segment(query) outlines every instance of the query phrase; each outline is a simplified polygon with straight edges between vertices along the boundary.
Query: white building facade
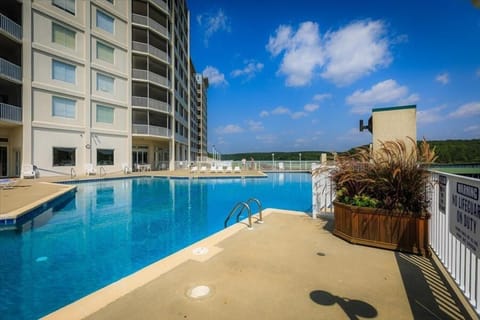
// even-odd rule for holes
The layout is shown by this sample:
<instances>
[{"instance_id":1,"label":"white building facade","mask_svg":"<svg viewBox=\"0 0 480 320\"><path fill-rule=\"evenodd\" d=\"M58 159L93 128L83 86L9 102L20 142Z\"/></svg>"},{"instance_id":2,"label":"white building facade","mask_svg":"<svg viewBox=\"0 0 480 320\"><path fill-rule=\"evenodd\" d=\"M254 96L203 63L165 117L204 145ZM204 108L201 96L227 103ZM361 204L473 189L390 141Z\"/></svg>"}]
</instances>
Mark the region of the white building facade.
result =
<instances>
[{"instance_id":1,"label":"white building facade","mask_svg":"<svg viewBox=\"0 0 480 320\"><path fill-rule=\"evenodd\" d=\"M0 41L9 45L0 48L0 61L15 71L21 70L21 79L5 75L4 68L0 69L0 167L0 176L21 176L21 165L34 164L42 176L83 174L88 163L106 173L120 171L126 166L133 169L140 165L147 165L153 169L174 169L176 161L196 161L202 151L195 149L193 153L189 144L191 137L197 137L196 127L190 124L190 99L189 14L184 0L27 0L21 1L7 0L0 5L1 18L10 24L0 30ZM10 30L22 30L19 37ZM21 59L16 58L11 52L20 53Z\"/></svg>"}]
</instances>

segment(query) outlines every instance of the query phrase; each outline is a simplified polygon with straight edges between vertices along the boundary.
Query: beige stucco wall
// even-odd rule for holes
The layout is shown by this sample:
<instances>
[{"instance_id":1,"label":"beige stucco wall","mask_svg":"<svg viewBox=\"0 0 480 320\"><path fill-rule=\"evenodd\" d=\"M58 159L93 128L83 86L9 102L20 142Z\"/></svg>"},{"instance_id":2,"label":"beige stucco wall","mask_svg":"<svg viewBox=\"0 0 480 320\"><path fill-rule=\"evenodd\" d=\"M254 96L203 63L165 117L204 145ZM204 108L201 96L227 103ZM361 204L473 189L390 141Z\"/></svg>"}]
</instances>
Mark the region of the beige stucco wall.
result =
<instances>
[{"instance_id":1,"label":"beige stucco wall","mask_svg":"<svg viewBox=\"0 0 480 320\"><path fill-rule=\"evenodd\" d=\"M106 172L121 171L122 163L131 161L130 104L130 87L128 83L130 76L130 47L131 31L128 26L131 1L120 1L88 0L77 1L74 15L54 6L50 0L28 2L24 9L24 42L23 60L32 62L24 64L24 113L23 142L25 150L22 161L26 164L31 163L39 166L41 176L61 174L70 174L71 167L53 167L53 147L76 148L76 164L74 168L77 174L81 175L85 174L85 163L96 163L96 148L114 149L114 166L105 166ZM73 119L52 116L52 99L53 95L76 100L76 113ZM76 66L75 79L74 84L52 79L52 62L53 58ZM68 48L52 42L52 27L53 21L75 32L75 48ZM114 124L96 123L96 109L97 103L114 108ZM96 10L100 10L114 18L114 33L112 34L96 27ZM112 64L96 58L97 40L114 48L114 60ZM96 81L98 72L114 78L114 92L110 93L96 90Z\"/></svg>"},{"instance_id":2,"label":"beige stucco wall","mask_svg":"<svg viewBox=\"0 0 480 320\"><path fill-rule=\"evenodd\" d=\"M384 142L387 141L403 140L412 145L407 137L409 137L416 141L416 106L408 106L406 107L396 107L388 109L375 109L372 111L373 131L372 135L373 143L373 152L375 153L380 146L380 141Z\"/></svg>"}]
</instances>

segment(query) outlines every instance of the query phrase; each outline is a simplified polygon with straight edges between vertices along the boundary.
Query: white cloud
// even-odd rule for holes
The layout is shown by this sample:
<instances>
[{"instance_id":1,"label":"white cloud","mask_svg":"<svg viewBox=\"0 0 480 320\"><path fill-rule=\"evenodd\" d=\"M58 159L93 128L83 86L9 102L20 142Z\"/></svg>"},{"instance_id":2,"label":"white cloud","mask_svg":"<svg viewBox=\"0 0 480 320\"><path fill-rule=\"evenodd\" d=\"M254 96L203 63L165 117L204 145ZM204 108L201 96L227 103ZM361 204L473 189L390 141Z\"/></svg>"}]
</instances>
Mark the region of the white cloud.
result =
<instances>
[{"instance_id":1,"label":"white cloud","mask_svg":"<svg viewBox=\"0 0 480 320\"><path fill-rule=\"evenodd\" d=\"M264 128L263 123L260 121L256 121L250 120L246 122L249 128L249 131L262 131Z\"/></svg>"},{"instance_id":2,"label":"white cloud","mask_svg":"<svg viewBox=\"0 0 480 320\"><path fill-rule=\"evenodd\" d=\"M210 66L208 66L203 70L202 75L205 77L207 77L210 85L215 86L228 85L228 83L225 78L224 74L214 67Z\"/></svg>"},{"instance_id":3,"label":"white cloud","mask_svg":"<svg viewBox=\"0 0 480 320\"><path fill-rule=\"evenodd\" d=\"M416 94L410 94L408 88L405 86L401 86L394 80L390 79L376 84L367 90L358 90L346 98L346 103L353 106L351 110L352 113L361 114L369 113L372 108L394 104L401 105L411 104L415 103L419 100L419 96Z\"/></svg>"},{"instance_id":4,"label":"white cloud","mask_svg":"<svg viewBox=\"0 0 480 320\"><path fill-rule=\"evenodd\" d=\"M449 74L447 73L444 73L437 75L435 79L438 83L439 82L444 85L448 83L449 83Z\"/></svg>"},{"instance_id":5,"label":"white cloud","mask_svg":"<svg viewBox=\"0 0 480 320\"><path fill-rule=\"evenodd\" d=\"M446 107L445 105L444 105L432 108L423 110L417 110L417 123L425 124L438 122L444 118L441 113Z\"/></svg>"},{"instance_id":6,"label":"white cloud","mask_svg":"<svg viewBox=\"0 0 480 320\"><path fill-rule=\"evenodd\" d=\"M301 23L296 31L289 25L280 25L273 36L270 36L266 48L274 57L283 53L282 61L278 73L286 75L286 86L304 86L310 83L317 70L323 68L320 76L340 86L349 84L375 71L380 68L388 66L393 60L389 50L390 42L386 35L386 28L385 23L379 20L375 21L365 20L355 22L335 31L328 31L322 39L318 24L310 21Z\"/></svg>"},{"instance_id":7,"label":"white cloud","mask_svg":"<svg viewBox=\"0 0 480 320\"><path fill-rule=\"evenodd\" d=\"M228 125L221 127L219 127L216 129L216 133L219 134L233 134L240 133L244 131L240 126L232 124L228 124Z\"/></svg>"},{"instance_id":8,"label":"white cloud","mask_svg":"<svg viewBox=\"0 0 480 320\"><path fill-rule=\"evenodd\" d=\"M479 116L480 114L480 102L471 102L461 106L455 111L449 114L450 117L455 118L461 118L475 116Z\"/></svg>"},{"instance_id":9,"label":"white cloud","mask_svg":"<svg viewBox=\"0 0 480 320\"><path fill-rule=\"evenodd\" d=\"M299 112L295 112L291 114L291 118L294 119L299 119L303 117L307 116L307 113L302 111L297 111Z\"/></svg>"},{"instance_id":10,"label":"white cloud","mask_svg":"<svg viewBox=\"0 0 480 320\"><path fill-rule=\"evenodd\" d=\"M204 42L206 46L208 46L208 42L210 38L213 34L217 32L222 31L230 32L230 20L225 14L221 8L215 13L206 13L197 15L197 23L202 29L204 33Z\"/></svg>"},{"instance_id":11,"label":"white cloud","mask_svg":"<svg viewBox=\"0 0 480 320\"><path fill-rule=\"evenodd\" d=\"M342 134L338 135L336 139L338 140L356 142L354 143L359 143L359 141L369 140L370 139L371 141L371 135L368 134L364 132L360 132L358 127L354 128L351 128Z\"/></svg>"},{"instance_id":12,"label":"white cloud","mask_svg":"<svg viewBox=\"0 0 480 320\"><path fill-rule=\"evenodd\" d=\"M260 114L260 117L265 117L269 116L269 112L265 110L262 110Z\"/></svg>"},{"instance_id":13,"label":"white cloud","mask_svg":"<svg viewBox=\"0 0 480 320\"><path fill-rule=\"evenodd\" d=\"M251 60L252 61L248 61L244 62L247 63L243 69L237 69L231 72L232 77L235 77L244 76L248 79L252 78L263 69L264 65L262 63Z\"/></svg>"},{"instance_id":14,"label":"white cloud","mask_svg":"<svg viewBox=\"0 0 480 320\"><path fill-rule=\"evenodd\" d=\"M271 114L277 115L286 114L290 114L290 110L289 109L285 107L280 106L276 108L271 111Z\"/></svg>"},{"instance_id":15,"label":"white cloud","mask_svg":"<svg viewBox=\"0 0 480 320\"><path fill-rule=\"evenodd\" d=\"M304 106L304 110L308 112L312 112L318 109L319 107L319 105L317 104L307 104Z\"/></svg>"},{"instance_id":16,"label":"white cloud","mask_svg":"<svg viewBox=\"0 0 480 320\"><path fill-rule=\"evenodd\" d=\"M480 126L478 125L471 125L473 126L466 127L464 130L464 132L471 132L476 133L476 132L480 133Z\"/></svg>"},{"instance_id":17,"label":"white cloud","mask_svg":"<svg viewBox=\"0 0 480 320\"><path fill-rule=\"evenodd\" d=\"M391 63L392 59L389 49L389 40L385 37L386 31L386 25L381 21L371 21L365 20L352 23L337 31L330 32L325 35L325 50L327 62L325 70L322 74L322 77L331 81L340 86L351 84L356 80L369 74L382 67L386 67Z\"/></svg>"},{"instance_id":18,"label":"white cloud","mask_svg":"<svg viewBox=\"0 0 480 320\"><path fill-rule=\"evenodd\" d=\"M268 144L272 144L276 142L277 140L277 136L273 134L266 134L264 135L256 135L255 139L261 142L261 143Z\"/></svg>"},{"instance_id":19,"label":"white cloud","mask_svg":"<svg viewBox=\"0 0 480 320\"><path fill-rule=\"evenodd\" d=\"M285 85L294 87L307 85L311 80L316 67L323 65L324 61L322 49L320 43L320 37L318 28L318 24L308 21L300 24L298 29L295 33L290 26L281 25L277 29L274 37L270 36L269 41L266 47L269 52L274 56L279 55L282 51L284 53L281 65L278 72L287 76Z\"/></svg>"},{"instance_id":20,"label":"white cloud","mask_svg":"<svg viewBox=\"0 0 480 320\"><path fill-rule=\"evenodd\" d=\"M311 142L304 138L297 138L294 142L294 146L297 147L304 147L309 146L309 145Z\"/></svg>"},{"instance_id":21,"label":"white cloud","mask_svg":"<svg viewBox=\"0 0 480 320\"><path fill-rule=\"evenodd\" d=\"M314 101L318 101L318 102L331 98L331 94L326 93L324 94L315 94L313 98Z\"/></svg>"}]
</instances>

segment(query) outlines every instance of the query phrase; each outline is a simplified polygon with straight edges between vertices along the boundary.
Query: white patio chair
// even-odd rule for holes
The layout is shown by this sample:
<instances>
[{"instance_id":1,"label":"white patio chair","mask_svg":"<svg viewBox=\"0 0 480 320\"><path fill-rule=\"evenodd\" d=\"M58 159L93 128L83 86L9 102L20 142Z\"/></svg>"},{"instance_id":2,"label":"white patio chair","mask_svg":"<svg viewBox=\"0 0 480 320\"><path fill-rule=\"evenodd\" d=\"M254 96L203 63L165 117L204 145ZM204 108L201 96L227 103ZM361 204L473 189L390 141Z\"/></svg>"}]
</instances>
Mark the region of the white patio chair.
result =
<instances>
[{"instance_id":1,"label":"white patio chair","mask_svg":"<svg viewBox=\"0 0 480 320\"><path fill-rule=\"evenodd\" d=\"M91 175L95 175L96 173L96 169L93 165L92 163L87 163L86 166L86 174L87 176Z\"/></svg>"},{"instance_id":2,"label":"white patio chair","mask_svg":"<svg viewBox=\"0 0 480 320\"><path fill-rule=\"evenodd\" d=\"M25 164L27 165L23 165L22 170L22 174L23 178L31 178L35 179L36 178L38 174L38 170L37 169L34 165L30 164Z\"/></svg>"}]
</instances>

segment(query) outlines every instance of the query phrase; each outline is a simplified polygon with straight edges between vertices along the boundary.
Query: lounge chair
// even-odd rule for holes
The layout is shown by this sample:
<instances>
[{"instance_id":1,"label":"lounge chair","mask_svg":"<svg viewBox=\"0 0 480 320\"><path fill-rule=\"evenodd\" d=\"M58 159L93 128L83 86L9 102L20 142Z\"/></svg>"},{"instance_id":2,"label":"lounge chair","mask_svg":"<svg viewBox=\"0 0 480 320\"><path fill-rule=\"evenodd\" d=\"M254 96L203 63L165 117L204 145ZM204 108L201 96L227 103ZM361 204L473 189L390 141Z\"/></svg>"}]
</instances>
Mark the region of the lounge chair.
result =
<instances>
[{"instance_id":1,"label":"lounge chair","mask_svg":"<svg viewBox=\"0 0 480 320\"><path fill-rule=\"evenodd\" d=\"M216 173L217 171L217 169L215 165L212 165L210 169L210 173Z\"/></svg>"},{"instance_id":2,"label":"lounge chair","mask_svg":"<svg viewBox=\"0 0 480 320\"><path fill-rule=\"evenodd\" d=\"M284 168L284 164L285 163L281 162L277 165L279 166L279 170L282 170L283 172Z\"/></svg>"},{"instance_id":3,"label":"lounge chair","mask_svg":"<svg viewBox=\"0 0 480 320\"><path fill-rule=\"evenodd\" d=\"M38 170L35 165L29 164L25 164L27 165L23 165L22 170L22 177L25 178L33 178L35 179L38 175Z\"/></svg>"},{"instance_id":4,"label":"lounge chair","mask_svg":"<svg viewBox=\"0 0 480 320\"><path fill-rule=\"evenodd\" d=\"M207 171L207 170L206 166L202 166L200 169L201 174L202 173L206 173Z\"/></svg>"},{"instance_id":5,"label":"lounge chair","mask_svg":"<svg viewBox=\"0 0 480 320\"><path fill-rule=\"evenodd\" d=\"M17 182L17 180L9 179L0 179L0 189L12 189Z\"/></svg>"},{"instance_id":6,"label":"lounge chair","mask_svg":"<svg viewBox=\"0 0 480 320\"><path fill-rule=\"evenodd\" d=\"M231 173L232 171L232 166L230 165L226 167L225 172L226 173Z\"/></svg>"},{"instance_id":7,"label":"lounge chair","mask_svg":"<svg viewBox=\"0 0 480 320\"><path fill-rule=\"evenodd\" d=\"M128 165L128 163L123 163L122 166L122 171L126 174L133 172L132 171L132 170Z\"/></svg>"},{"instance_id":8,"label":"lounge chair","mask_svg":"<svg viewBox=\"0 0 480 320\"><path fill-rule=\"evenodd\" d=\"M89 175L95 175L96 173L96 169L93 165L92 163L87 163L86 166L86 173L87 177Z\"/></svg>"},{"instance_id":9,"label":"lounge chair","mask_svg":"<svg viewBox=\"0 0 480 320\"><path fill-rule=\"evenodd\" d=\"M196 166L192 166L190 170L191 173L195 173L198 172L198 167Z\"/></svg>"},{"instance_id":10,"label":"lounge chair","mask_svg":"<svg viewBox=\"0 0 480 320\"><path fill-rule=\"evenodd\" d=\"M239 166L235 166L234 171L234 173L240 173L241 171L240 167Z\"/></svg>"}]
</instances>

